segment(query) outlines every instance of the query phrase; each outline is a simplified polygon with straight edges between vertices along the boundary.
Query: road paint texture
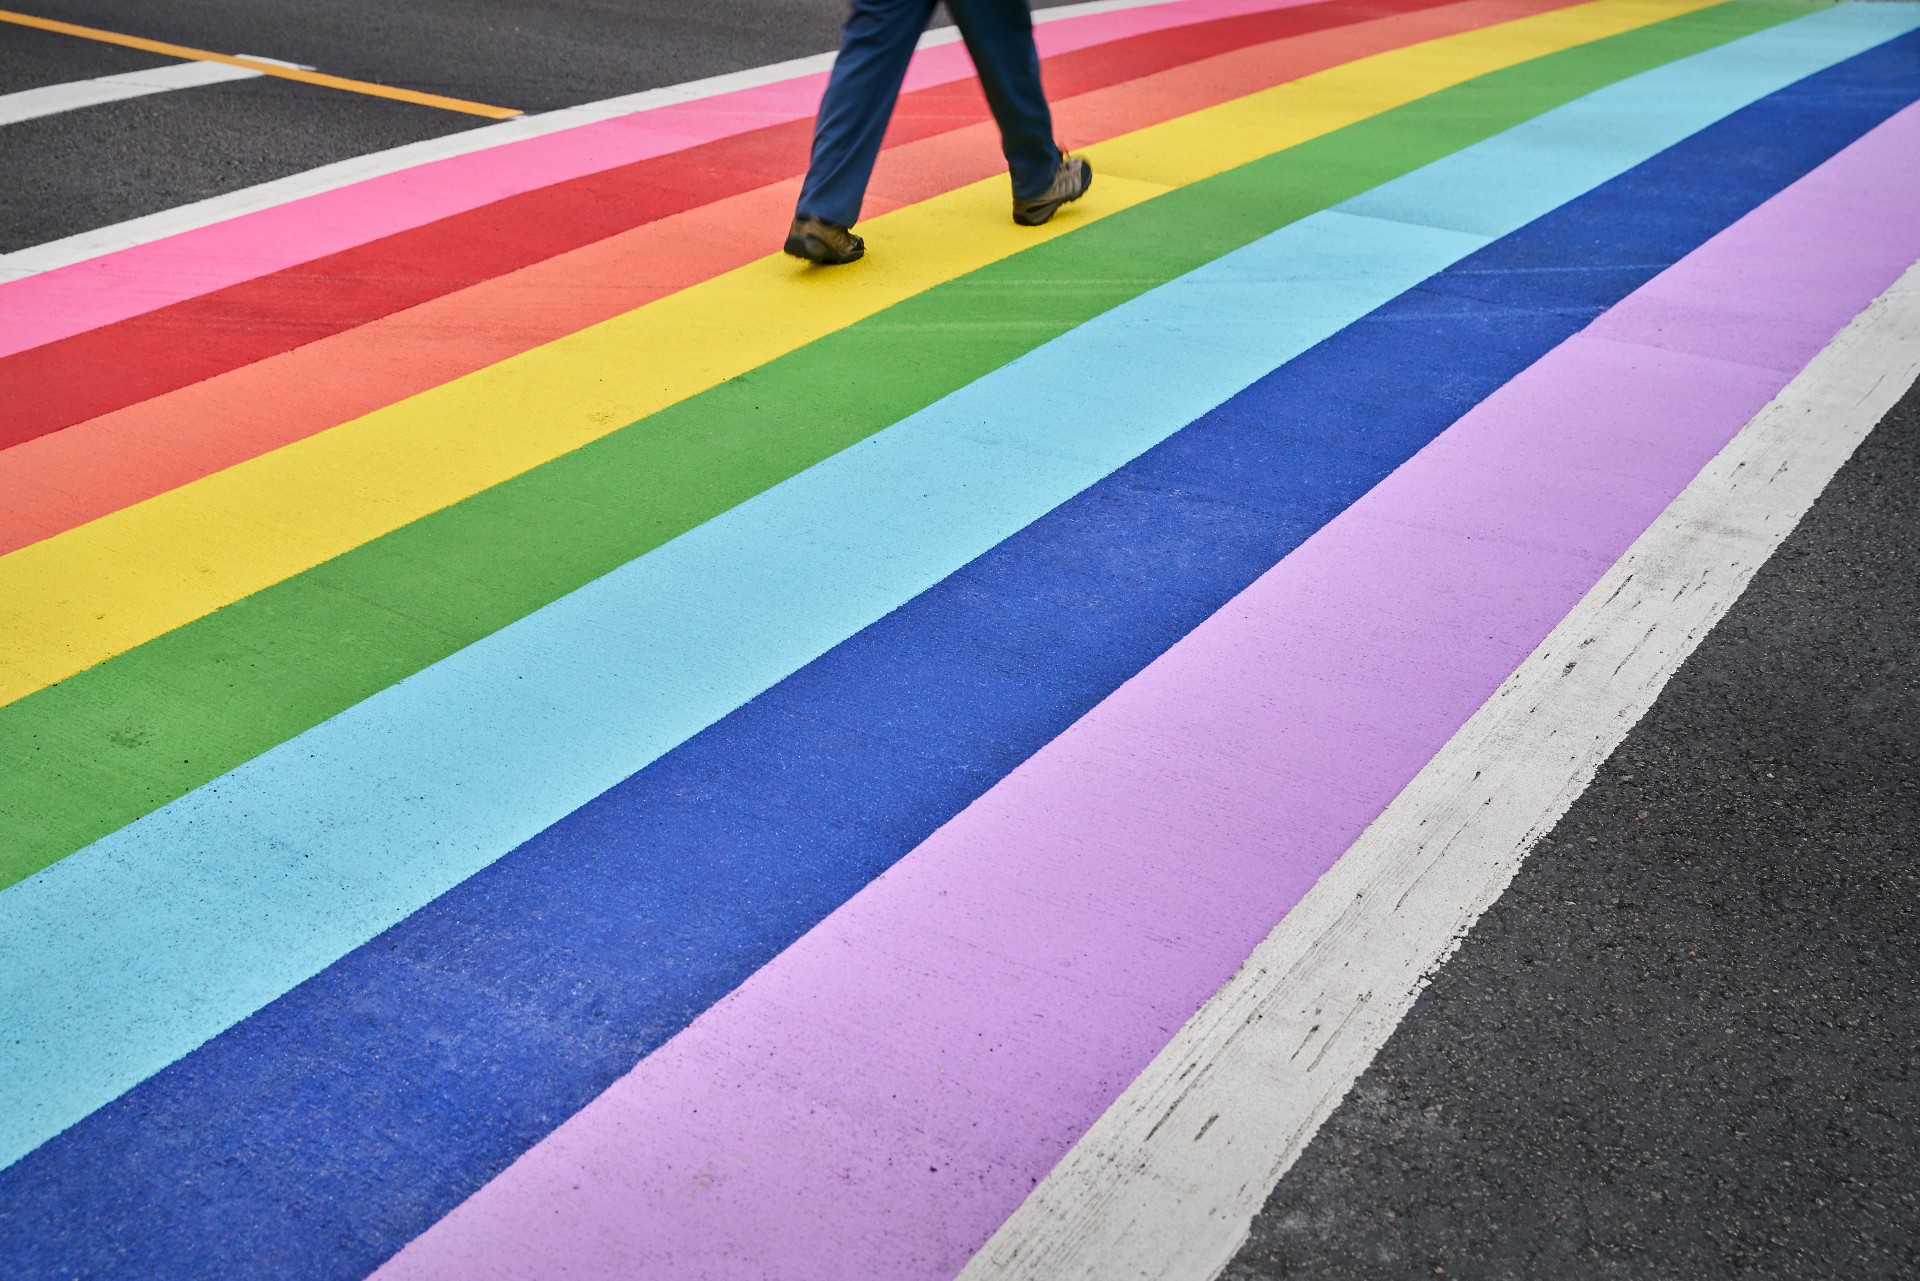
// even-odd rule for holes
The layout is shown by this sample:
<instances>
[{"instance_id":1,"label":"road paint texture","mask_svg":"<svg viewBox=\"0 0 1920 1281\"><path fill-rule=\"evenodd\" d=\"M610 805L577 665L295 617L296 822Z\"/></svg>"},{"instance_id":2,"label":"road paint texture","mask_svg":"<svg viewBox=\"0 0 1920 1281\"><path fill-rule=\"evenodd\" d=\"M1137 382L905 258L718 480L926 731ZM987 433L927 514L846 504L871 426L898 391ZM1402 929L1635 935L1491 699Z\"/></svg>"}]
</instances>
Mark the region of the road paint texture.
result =
<instances>
[{"instance_id":1,"label":"road paint texture","mask_svg":"<svg viewBox=\"0 0 1920 1281\"><path fill-rule=\"evenodd\" d=\"M778 253L435 389L0 558L0 705L10 703L175 628L950 281L1174 191L1180 191L1484 75L1705 7L1704 0L1596 0L1582 5L1384 53L1110 139L1085 150L1102 174L1104 195L1035 230L1010 224L1002 180L979 181L863 223L870 241L898 246L854 274L817 273Z\"/></svg>"},{"instance_id":2,"label":"road paint texture","mask_svg":"<svg viewBox=\"0 0 1920 1281\"><path fill-rule=\"evenodd\" d=\"M1675 265L1519 375L683 1032L382 1271L390 1277L686 1275L948 1276L1186 1019L1713 455L1848 320L1920 256L1920 226L1899 213L1920 195L1920 175L1889 181L1891 168L1920 142L1920 111L1910 111ZM642 1220L620 1213L637 1200L661 1210ZM819 1151L831 1151L835 1179L820 1178Z\"/></svg>"},{"instance_id":3,"label":"road paint texture","mask_svg":"<svg viewBox=\"0 0 1920 1281\"><path fill-rule=\"evenodd\" d=\"M417 1237L390 1267L412 1275L533 1275L564 1254L582 1275L951 1275L1731 434L1914 256L1911 178L1920 17L1894 9L1600 2L1356 55L1350 70L1309 72L1268 29L1208 58L1271 58L1270 84L1198 109L1175 92L1161 119L1107 139L1103 203L1017 244L1001 226L1003 191L902 183L900 207L871 223L890 256L823 282L737 266L385 409L410 431L476 434L508 395L545 417L512 468L446 480L438 454L336 444L337 425L0 558L20 585L71 539L110 556L238 546L296 568L194 604L197 553L121 595L152 634L1 708L11 886L0 893L5 1138L0 1253L13 1273L362 1276ZM752 333L781 293L842 311L809 342L764 341L668 387L608 393L640 351L715 361L683 334ZM96 653L103 578L80 572L43 591L38 638L51 652ZM252 518L199 496L265 463L294 505ZM1376 20L1394 27L1491 7L1447 6Z\"/></svg>"},{"instance_id":4,"label":"road paint texture","mask_svg":"<svg viewBox=\"0 0 1920 1281\"><path fill-rule=\"evenodd\" d=\"M66 375L39 358L52 347L0 364L0 386L16 393L11 419L24 437L37 406L72 424L0 453L0 553L16 549L607 319L763 256L765 229L789 215L806 151L805 136L773 139L788 167L764 161L764 137L716 174L703 146L673 154L671 167L645 162L613 184L596 180L563 184L567 198L499 202L446 238L395 237L373 254L341 254L326 273L315 263L271 281L257 309L209 306L202 315L155 314L156 328L136 339L141 349L173 354L126 378L115 359L130 337L117 325L87 335L95 354L65 353ZM1412 20L1356 17L1353 5L1332 3L1280 14L1331 29L1255 44L1109 85L1099 81L1142 60L1115 58L1080 68L1096 87L1072 96L1055 87L1054 126L1065 147L1080 147L1354 58L1539 10L1533 0L1470 0ZM867 209L877 214L995 174L1005 166L983 102L933 103L909 94L869 191ZM336 287L377 300L350 328L337 308L304 320L303 303ZM454 265L480 254L502 270L460 288ZM418 283L431 298L388 310L391 291L402 282ZM189 376L185 356L215 358ZM927 125L927 136L913 137L902 121ZM662 211L658 219L637 221L649 203ZM81 457L106 460L107 466L75 467ZM76 415L124 403L82 423ZM1048 67L1050 85L1074 80ZM550 255L520 267L529 249ZM70 386L91 403L76 408Z\"/></svg>"},{"instance_id":5,"label":"road paint texture","mask_svg":"<svg viewBox=\"0 0 1920 1281\"><path fill-rule=\"evenodd\" d=\"M117 941L71 930L54 953L20 954L20 1000L45 1012L47 1038L33 1037L12 1066L64 1094L66 1109L143 1075L321 964L421 901L418 879L384 885L382 850L429 844L442 851L431 872L445 886L530 835L528 818L552 821L1000 537L1010 510L1036 514L1139 447L1141 438L1089 432L1073 472L1034 458L1025 474L1004 464L1017 439L990 453L956 454L943 443L973 410L965 401L903 428L876 464L849 453L845 472L832 468L645 561L317 730L238 774L93 848L57 875L25 885L12 902L23 934L28 914L65 916L60 900L125 895L137 883L146 902L117 920ZM655 656L632 668L590 674L567 662L515 693L522 720L504 721L505 707L489 699L470 733L447 719L469 717L474 665L515 667L620 623L627 600L688 601L652 624L655 636L633 638ZM1311 313L1296 350L1470 248L1459 235L1418 238L1369 272L1352 245L1372 228L1349 218L1267 251L1277 259L1347 239L1325 320ZM791 513L884 511L890 477L904 469L933 474L965 466L979 475L951 477L986 503L985 525L962 509L916 533L912 506L876 531L855 526L794 539ZM53 1028L69 985L88 987L95 1009L116 1006L126 1019L93 1067L74 1072L77 1043ZM392 803L374 804L367 789L389 744L420 740L419 716L437 722L425 736L459 749L415 764ZM1222 392L1198 382L1164 412L1163 434L1286 355L1260 342L1220 373ZM725 581L744 539L773 546L852 545L849 560L774 559L738 588L710 591L716 573ZM1053 358L1070 364L1133 330L1152 335L1232 282L1230 268L1160 319L1124 315ZM973 394L1019 401L1058 378L1045 363ZM195 872L175 879L185 900L152 888L154 868L179 864L181 831L199 851ZM556 742L554 707L582 702L620 709L590 728L572 727ZM805 599L836 580L863 586L798 629ZM262 868L283 866L305 889L259 899ZM154 1006L155 982L199 992L189 1005ZM891 545L895 556L863 568L861 547ZM316 885L316 869L352 867L364 873ZM489 793L500 803L462 812L458 797ZM744 642L762 650L751 664L709 657L738 654ZM1145 384L1129 390L1140 405L1154 390ZM280 948L292 936L305 940L300 953ZM253 917L239 934L224 921ZM848 494L848 479L870 492Z\"/></svg>"},{"instance_id":6,"label":"road paint texture","mask_svg":"<svg viewBox=\"0 0 1920 1281\"><path fill-rule=\"evenodd\" d=\"M0 388L14 401L0 445L11 444L256 362L663 218L803 175L812 122L799 118L558 183L33 350L0 361ZM1152 76L1171 67L1210 62L1222 53L1312 31L1349 26L1387 13L1445 7L1437 0L1393 0L1363 4L1332 1L1221 20L1056 55L1044 67L1051 93L1074 120L1074 100L1105 87L1124 84L1130 92L1104 97L1150 113L1146 125L1275 84L1274 58L1255 58L1237 79L1219 80L1217 67L1203 66L1169 85ZM954 81L904 94L888 134L893 147L990 121L984 98L971 81ZM981 179L1004 169L995 135L970 147L962 166ZM1489 15L1471 13L1440 23L1440 31L1409 29L1397 44L1484 25ZM893 164L883 168L867 216L935 194L886 199ZM1101 119L1099 103L1074 146L1130 131ZM676 267L681 256L668 245L647 266ZM765 233L741 237L735 251L765 243ZM125 359L129 350L157 353L143 365ZM1537 0L1500 16L1555 7ZM964 185L955 174L938 191ZM947 166L927 166L929 174L947 174ZM592 323L581 319L559 333Z\"/></svg>"},{"instance_id":7,"label":"road paint texture","mask_svg":"<svg viewBox=\"0 0 1920 1281\"><path fill-rule=\"evenodd\" d=\"M26 820L10 860L12 880L210 779L824 457L915 411L1080 322L1286 222L1426 163L1509 123L1672 54L1683 54L1749 27L1723 25L1707 14L1629 43L1608 42L1377 118L1355 133L1339 133L1141 211L1153 219L1089 227L1062 241L1062 253L1020 254L1000 269L970 277L679 407L377 543L227 608L0 712L0 723L58 766L0 782ZM924 327L960 314L974 319L969 339L927 351ZM97 753L102 714L120 734L121 755ZM1142 235L1161 236L1164 249L1146 261L1134 249ZM238 645L257 658L244 671L218 658ZM555 526L549 494L566 493L567 524ZM376 633L386 642L369 648L351 638ZM1037 285L1074 279L1072 292ZM482 582L466 567L489 566Z\"/></svg>"}]
</instances>

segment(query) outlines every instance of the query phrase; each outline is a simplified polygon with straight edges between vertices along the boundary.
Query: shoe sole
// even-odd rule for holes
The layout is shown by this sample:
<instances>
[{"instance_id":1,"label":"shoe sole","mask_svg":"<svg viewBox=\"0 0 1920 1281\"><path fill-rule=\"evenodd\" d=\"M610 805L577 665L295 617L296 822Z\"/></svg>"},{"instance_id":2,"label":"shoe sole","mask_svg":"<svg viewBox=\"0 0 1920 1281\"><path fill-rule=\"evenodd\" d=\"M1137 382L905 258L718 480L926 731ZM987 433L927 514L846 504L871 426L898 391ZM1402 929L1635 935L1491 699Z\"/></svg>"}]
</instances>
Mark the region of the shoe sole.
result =
<instances>
[{"instance_id":1,"label":"shoe sole","mask_svg":"<svg viewBox=\"0 0 1920 1281\"><path fill-rule=\"evenodd\" d=\"M1078 192L1035 209L1025 211L1015 210L1014 221L1019 225L1032 227L1042 225L1051 219L1060 208L1081 198L1090 190L1093 179L1093 171L1089 163L1086 169L1086 182Z\"/></svg>"},{"instance_id":2,"label":"shoe sole","mask_svg":"<svg viewBox=\"0 0 1920 1281\"><path fill-rule=\"evenodd\" d=\"M811 235L789 236L783 247L785 254L819 265L844 265L858 260L864 256L864 245L858 247L849 254L841 255L822 239Z\"/></svg>"}]
</instances>

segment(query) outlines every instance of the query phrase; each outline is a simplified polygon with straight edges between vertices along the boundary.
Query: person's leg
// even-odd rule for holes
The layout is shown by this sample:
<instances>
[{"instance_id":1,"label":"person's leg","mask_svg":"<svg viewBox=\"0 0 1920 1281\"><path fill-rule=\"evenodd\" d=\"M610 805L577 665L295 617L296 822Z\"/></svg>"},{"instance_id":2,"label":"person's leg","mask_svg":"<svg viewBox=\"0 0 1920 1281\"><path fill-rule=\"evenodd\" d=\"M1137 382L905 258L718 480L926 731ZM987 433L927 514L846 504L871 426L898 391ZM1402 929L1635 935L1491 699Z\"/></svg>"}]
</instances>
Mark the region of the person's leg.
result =
<instances>
[{"instance_id":1,"label":"person's leg","mask_svg":"<svg viewBox=\"0 0 1920 1281\"><path fill-rule=\"evenodd\" d=\"M1033 35L1032 17L1027 0L946 0L976 68L999 129L1017 201L1033 198L1047 191L1061 165L1062 155L1053 138L1050 111L1041 85L1039 57Z\"/></svg>"},{"instance_id":2,"label":"person's leg","mask_svg":"<svg viewBox=\"0 0 1920 1281\"><path fill-rule=\"evenodd\" d=\"M838 55L817 118L809 170L797 206L796 215L850 228L858 220L863 197L916 42L931 16L934 0L853 0Z\"/></svg>"}]
</instances>

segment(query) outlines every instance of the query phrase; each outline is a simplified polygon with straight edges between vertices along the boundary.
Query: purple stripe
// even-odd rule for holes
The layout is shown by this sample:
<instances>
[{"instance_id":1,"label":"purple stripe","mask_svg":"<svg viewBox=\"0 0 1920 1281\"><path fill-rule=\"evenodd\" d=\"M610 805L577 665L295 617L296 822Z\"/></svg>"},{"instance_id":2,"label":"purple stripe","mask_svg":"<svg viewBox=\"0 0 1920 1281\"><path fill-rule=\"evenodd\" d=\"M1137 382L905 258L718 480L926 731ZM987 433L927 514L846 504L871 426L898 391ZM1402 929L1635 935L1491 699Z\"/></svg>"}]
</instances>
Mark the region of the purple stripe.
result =
<instances>
[{"instance_id":1,"label":"purple stripe","mask_svg":"<svg viewBox=\"0 0 1920 1281\"><path fill-rule=\"evenodd\" d=\"M398 1256L380 1277L940 1277L956 1270L1316 879L1740 427L1859 310L1920 255L1920 108L1909 108L1703 246L1496 393L1261 579Z\"/></svg>"}]
</instances>

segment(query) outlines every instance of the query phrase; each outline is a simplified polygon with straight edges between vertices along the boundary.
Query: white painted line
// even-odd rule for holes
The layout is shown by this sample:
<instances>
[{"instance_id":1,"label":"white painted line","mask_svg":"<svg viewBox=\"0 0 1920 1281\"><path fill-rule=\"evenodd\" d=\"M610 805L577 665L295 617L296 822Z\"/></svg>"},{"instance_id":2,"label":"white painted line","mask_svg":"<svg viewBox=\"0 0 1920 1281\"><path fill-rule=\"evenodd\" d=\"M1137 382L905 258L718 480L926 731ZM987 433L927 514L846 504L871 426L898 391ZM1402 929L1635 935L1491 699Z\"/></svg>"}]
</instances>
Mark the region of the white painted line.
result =
<instances>
[{"instance_id":1,"label":"white painted line","mask_svg":"<svg viewBox=\"0 0 1920 1281\"><path fill-rule=\"evenodd\" d=\"M831 69L836 54L828 52L533 115L368 154L0 256L0 281L16 280L402 170L604 120L770 84ZM1163 4L1170 0L1092 0L1034 11L1035 22L1044 23ZM957 42L958 30L949 26L925 32L917 46L924 49Z\"/></svg>"},{"instance_id":2,"label":"white painted line","mask_svg":"<svg viewBox=\"0 0 1920 1281\"><path fill-rule=\"evenodd\" d=\"M241 67L207 62L187 62L150 69L30 89L0 96L0 126L90 106L170 91L256 77L263 73Z\"/></svg>"},{"instance_id":3,"label":"white painted line","mask_svg":"<svg viewBox=\"0 0 1920 1281\"><path fill-rule=\"evenodd\" d=\"M264 63L300 71L315 71L319 69L311 64L302 64L281 59L268 57L262 55L241 53L234 55L256 63Z\"/></svg>"},{"instance_id":4,"label":"white painted line","mask_svg":"<svg viewBox=\"0 0 1920 1281\"><path fill-rule=\"evenodd\" d=\"M1715 625L1868 433L1920 374L1920 264L1863 312L1727 445L1372 825L1088 1132L961 1272L961 1280L1208 1281L1230 1263L1258 1209L1478 917L1504 891L1534 843L1550 831L1703 636Z\"/></svg>"}]
</instances>

